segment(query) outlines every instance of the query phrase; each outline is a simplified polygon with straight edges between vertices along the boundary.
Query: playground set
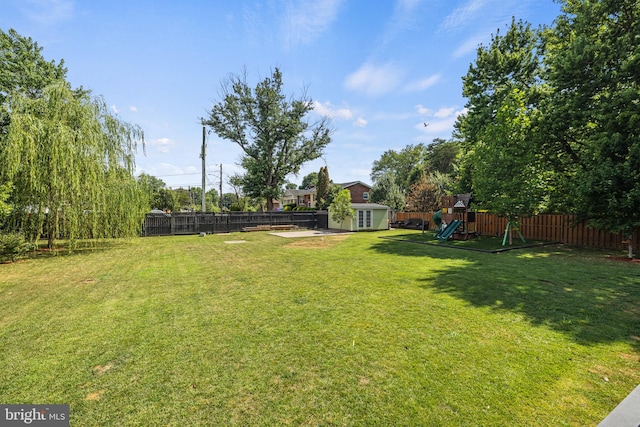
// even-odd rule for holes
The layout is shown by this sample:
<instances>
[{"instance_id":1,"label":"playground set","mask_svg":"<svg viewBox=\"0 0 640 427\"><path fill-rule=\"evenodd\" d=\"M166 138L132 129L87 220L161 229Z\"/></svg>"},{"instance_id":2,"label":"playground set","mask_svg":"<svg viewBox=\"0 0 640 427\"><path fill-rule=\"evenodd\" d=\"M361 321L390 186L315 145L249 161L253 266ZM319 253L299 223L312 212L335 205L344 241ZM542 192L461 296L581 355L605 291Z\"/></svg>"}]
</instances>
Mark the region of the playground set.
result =
<instances>
[{"instance_id":1,"label":"playground set","mask_svg":"<svg viewBox=\"0 0 640 427\"><path fill-rule=\"evenodd\" d=\"M445 196L442 201L442 208L434 214L432 219L434 223L438 228L436 235L437 239L443 241L450 239L464 240L477 237L475 222L475 215L470 206L473 199L471 194L460 194L453 196Z\"/></svg>"}]
</instances>

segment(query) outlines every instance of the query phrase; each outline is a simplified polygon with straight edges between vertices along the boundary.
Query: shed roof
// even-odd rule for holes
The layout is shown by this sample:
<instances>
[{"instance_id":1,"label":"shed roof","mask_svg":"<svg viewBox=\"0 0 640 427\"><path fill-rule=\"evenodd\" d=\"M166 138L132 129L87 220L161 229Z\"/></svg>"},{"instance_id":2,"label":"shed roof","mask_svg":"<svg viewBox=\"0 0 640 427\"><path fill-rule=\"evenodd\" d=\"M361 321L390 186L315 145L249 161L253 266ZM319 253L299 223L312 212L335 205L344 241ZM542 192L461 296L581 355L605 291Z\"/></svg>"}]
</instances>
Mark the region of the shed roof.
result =
<instances>
[{"instance_id":1,"label":"shed roof","mask_svg":"<svg viewBox=\"0 0 640 427\"><path fill-rule=\"evenodd\" d=\"M386 210L391 209L388 206L380 204L374 203L352 203L352 208L357 209L384 209Z\"/></svg>"}]
</instances>

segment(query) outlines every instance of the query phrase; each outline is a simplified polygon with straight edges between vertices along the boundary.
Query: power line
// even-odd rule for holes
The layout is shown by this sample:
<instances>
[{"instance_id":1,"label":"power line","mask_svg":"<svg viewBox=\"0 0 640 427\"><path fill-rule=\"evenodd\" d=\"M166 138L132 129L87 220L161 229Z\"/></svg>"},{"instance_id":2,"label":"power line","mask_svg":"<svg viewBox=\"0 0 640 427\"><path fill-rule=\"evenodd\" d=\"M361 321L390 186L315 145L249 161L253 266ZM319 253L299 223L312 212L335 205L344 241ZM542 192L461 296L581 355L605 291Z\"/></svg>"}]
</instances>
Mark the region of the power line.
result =
<instances>
[{"instance_id":1,"label":"power line","mask_svg":"<svg viewBox=\"0 0 640 427\"><path fill-rule=\"evenodd\" d=\"M159 178L162 177L177 176L196 175L200 175L199 171L194 173L186 173L174 174L156 175L152 175Z\"/></svg>"}]
</instances>

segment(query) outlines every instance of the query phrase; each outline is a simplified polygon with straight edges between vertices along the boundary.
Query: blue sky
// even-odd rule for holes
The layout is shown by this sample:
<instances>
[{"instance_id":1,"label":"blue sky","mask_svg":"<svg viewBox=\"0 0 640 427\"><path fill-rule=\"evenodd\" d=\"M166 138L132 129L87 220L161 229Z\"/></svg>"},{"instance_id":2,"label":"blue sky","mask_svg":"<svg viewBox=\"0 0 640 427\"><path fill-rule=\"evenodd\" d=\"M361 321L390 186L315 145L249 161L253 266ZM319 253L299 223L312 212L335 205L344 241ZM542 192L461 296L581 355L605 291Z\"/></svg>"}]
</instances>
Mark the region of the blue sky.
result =
<instances>
[{"instance_id":1,"label":"blue sky","mask_svg":"<svg viewBox=\"0 0 640 427\"><path fill-rule=\"evenodd\" d=\"M289 179L299 184L304 176L327 164L333 182L363 181L369 183L371 165L388 149L400 150L408 144L431 143L434 138L450 138L456 116L464 111L462 81L480 43L486 44L499 27L503 32L513 16L534 24L552 24L561 6L552 0L214 0L206 1L122 0L0 0L0 29L13 28L38 42L48 60L64 59L71 85L86 87L102 97L123 120L140 125L145 132L146 156L139 150L137 169L161 178L169 187L201 185L201 159L202 129L200 120L219 98L221 81L231 73L246 73L251 86L269 75L275 66L282 70L287 95L300 96L303 90L315 101L314 114L330 115L335 131L322 159L307 163L298 176ZM207 138L207 187L218 188L222 163L224 192L231 191L226 182L228 176L239 171L240 150L234 143L210 134Z\"/></svg>"}]
</instances>

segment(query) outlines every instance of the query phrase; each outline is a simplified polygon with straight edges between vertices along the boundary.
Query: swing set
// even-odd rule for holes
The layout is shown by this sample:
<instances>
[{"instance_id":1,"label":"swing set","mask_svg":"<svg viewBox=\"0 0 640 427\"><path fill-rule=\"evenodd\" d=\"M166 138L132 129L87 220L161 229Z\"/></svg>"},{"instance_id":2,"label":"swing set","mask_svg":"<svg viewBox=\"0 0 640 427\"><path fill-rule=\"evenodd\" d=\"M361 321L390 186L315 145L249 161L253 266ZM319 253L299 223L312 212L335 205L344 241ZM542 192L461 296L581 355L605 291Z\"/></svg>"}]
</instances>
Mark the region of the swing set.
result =
<instances>
[{"instance_id":1,"label":"swing set","mask_svg":"<svg viewBox=\"0 0 640 427\"><path fill-rule=\"evenodd\" d=\"M432 218L433 222L438 228L435 238L444 242L449 239L460 240L464 240L477 237L476 226L476 212L472 210L470 206L473 200L472 194L459 194L452 196L445 196L442 200L441 209L434 214ZM509 219L506 225L502 241L502 246L506 246L508 238L510 245L512 242L514 232L518 236L523 243L527 243L520 230L520 222L516 219Z\"/></svg>"},{"instance_id":2,"label":"swing set","mask_svg":"<svg viewBox=\"0 0 640 427\"><path fill-rule=\"evenodd\" d=\"M526 242L523 236L520 231L519 225L519 221L513 221L509 220L507 223L502 243L502 247L506 245L507 238L509 237L509 244L512 244L512 233L515 231L518 235L524 244Z\"/></svg>"}]
</instances>

